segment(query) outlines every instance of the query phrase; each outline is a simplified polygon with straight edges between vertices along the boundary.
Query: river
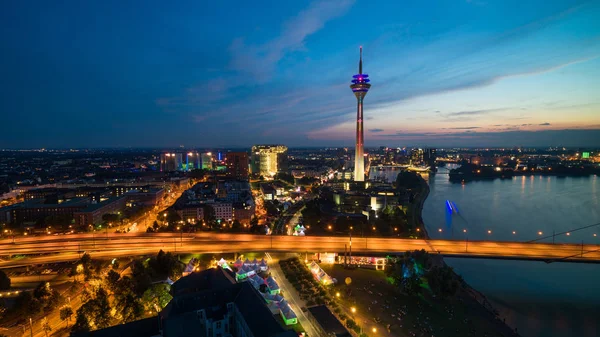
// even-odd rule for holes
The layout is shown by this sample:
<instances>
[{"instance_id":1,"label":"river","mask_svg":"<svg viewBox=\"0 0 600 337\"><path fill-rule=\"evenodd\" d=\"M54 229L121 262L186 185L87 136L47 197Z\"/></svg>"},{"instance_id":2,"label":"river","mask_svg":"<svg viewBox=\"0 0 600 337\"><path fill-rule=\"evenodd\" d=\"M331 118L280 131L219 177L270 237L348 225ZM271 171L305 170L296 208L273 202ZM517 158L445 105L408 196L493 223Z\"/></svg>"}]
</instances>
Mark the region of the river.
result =
<instances>
[{"instance_id":1,"label":"river","mask_svg":"<svg viewBox=\"0 0 600 337\"><path fill-rule=\"evenodd\" d=\"M440 169L439 173L423 176L429 183L431 191L423 209L423 219L431 238L470 240L526 241L582 227L600 223L600 176L570 178L531 176L515 177L509 180L499 180L470 182L464 185L449 183L446 169ZM552 337L585 337L600 336L600 264L552 263L522 261L446 258L446 262L451 266L474 288L486 295L509 325L517 328L521 335L531 337L537 336ZM600 244L600 226L556 236L554 240L558 244L562 242ZM389 169L379 171L373 168L370 176L386 177L390 181L395 180L399 170ZM446 199L456 203L460 215L449 215L445 205ZM543 242L553 242L551 237Z\"/></svg>"}]
</instances>

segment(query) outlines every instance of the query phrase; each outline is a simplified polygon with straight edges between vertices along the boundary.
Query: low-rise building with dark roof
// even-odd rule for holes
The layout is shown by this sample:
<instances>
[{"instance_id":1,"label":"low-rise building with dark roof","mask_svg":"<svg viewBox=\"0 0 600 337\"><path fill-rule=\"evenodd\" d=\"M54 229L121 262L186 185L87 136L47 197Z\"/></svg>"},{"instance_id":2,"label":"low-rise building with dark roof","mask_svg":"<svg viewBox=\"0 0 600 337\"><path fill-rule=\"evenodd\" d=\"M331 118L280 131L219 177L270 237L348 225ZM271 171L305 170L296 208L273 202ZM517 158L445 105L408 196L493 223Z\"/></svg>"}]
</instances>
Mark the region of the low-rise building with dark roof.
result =
<instances>
[{"instance_id":1,"label":"low-rise building with dark roof","mask_svg":"<svg viewBox=\"0 0 600 337\"><path fill-rule=\"evenodd\" d=\"M342 324L325 305L319 305L308 308L309 313L311 314L312 318L316 319L316 322L327 336L344 337L351 337L351 335L348 331Z\"/></svg>"},{"instance_id":2,"label":"low-rise building with dark roof","mask_svg":"<svg viewBox=\"0 0 600 337\"><path fill-rule=\"evenodd\" d=\"M119 197L111 197L104 201L97 203L91 204L85 208L78 211L73 214L75 221L76 226L82 227L84 226L100 224L102 221L102 216L105 214L116 213L120 212L125 208L126 202L126 197L121 196Z\"/></svg>"}]
</instances>

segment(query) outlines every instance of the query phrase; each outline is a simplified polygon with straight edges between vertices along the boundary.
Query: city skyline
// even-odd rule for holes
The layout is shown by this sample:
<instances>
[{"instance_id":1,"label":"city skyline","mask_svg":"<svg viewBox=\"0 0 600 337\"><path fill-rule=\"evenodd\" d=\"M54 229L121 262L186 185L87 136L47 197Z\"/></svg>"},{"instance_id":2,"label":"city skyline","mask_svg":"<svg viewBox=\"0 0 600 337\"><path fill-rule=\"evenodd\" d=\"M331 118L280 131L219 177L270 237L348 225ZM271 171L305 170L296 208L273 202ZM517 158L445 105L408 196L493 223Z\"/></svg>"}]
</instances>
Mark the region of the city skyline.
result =
<instances>
[{"instance_id":1,"label":"city skyline","mask_svg":"<svg viewBox=\"0 0 600 337\"><path fill-rule=\"evenodd\" d=\"M5 78L0 106L7 126L0 139L1 148L168 147L182 146L246 147L260 143L281 143L292 147L311 146L353 146L355 106L348 100L347 75L356 69L356 47L363 45L371 76L377 77L377 90L369 96L365 126L365 146L450 146L600 146L600 116L597 89L600 85L600 22L600 5L596 2L539 2L473 1L432 3L380 3L377 7L350 0L287 4L272 2L267 10L253 4L239 4L235 13L225 4L158 4L140 9L132 4L112 3L80 4L40 4L34 7L18 3L7 5L0 15L4 34L0 35L5 56L0 63ZM353 30L357 18L369 29ZM338 34L351 29L353 34Z\"/></svg>"}]
</instances>

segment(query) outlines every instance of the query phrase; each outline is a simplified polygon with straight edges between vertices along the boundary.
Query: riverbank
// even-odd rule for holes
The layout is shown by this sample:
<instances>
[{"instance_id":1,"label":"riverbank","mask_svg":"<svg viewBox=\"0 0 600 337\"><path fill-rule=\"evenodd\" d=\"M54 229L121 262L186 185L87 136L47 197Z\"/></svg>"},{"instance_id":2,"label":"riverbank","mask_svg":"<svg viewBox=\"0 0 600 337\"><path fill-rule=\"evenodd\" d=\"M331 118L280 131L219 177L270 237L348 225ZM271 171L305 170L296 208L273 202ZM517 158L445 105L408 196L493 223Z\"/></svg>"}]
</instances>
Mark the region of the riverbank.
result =
<instances>
[{"instance_id":1,"label":"riverbank","mask_svg":"<svg viewBox=\"0 0 600 337\"><path fill-rule=\"evenodd\" d=\"M419 175L418 176L420 183L420 189L415 195L415 201L411 208L411 216L409 220L409 229L414 230L418 233L416 236L428 239L429 237L422 218L422 215L424 204L430 192L429 184Z\"/></svg>"},{"instance_id":2,"label":"riverbank","mask_svg":"<svg viewBox=\"0 0 600 337\"><path fill-rule=\"evenodd\" d=\"M515 329L507 325L504 318L501 320L497 311L483 294L464 282L457 295L460 301L464 303L467 308L471 308L470 313L477 315L490 320L494 331L499 332L504 336L520 336ZM426 239L430 238L426 228L422 217L423 207L426 200L430 192L429 184L419 174L421 189L414 198L418 198L415 203L413 216L411 217L412 223L420 234L420 237ZM439 263L447 266L442 256L437 256Z\"/></svg>"}]
</instances>

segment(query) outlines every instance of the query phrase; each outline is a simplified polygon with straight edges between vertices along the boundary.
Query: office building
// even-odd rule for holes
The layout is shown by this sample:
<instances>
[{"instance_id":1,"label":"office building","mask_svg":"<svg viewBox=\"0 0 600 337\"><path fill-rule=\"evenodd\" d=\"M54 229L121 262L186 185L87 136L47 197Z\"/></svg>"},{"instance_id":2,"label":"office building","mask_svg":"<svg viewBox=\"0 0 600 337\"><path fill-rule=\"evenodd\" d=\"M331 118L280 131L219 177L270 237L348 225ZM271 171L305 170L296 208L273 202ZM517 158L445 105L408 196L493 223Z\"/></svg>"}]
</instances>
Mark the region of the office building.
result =
<instances>
[{"instance_id":1,"label":"office building","mask_svg":"<svg viewBox=\"0 0 600 337\"><path fill-rule=\"evenodd\" d=\"M236 179L241 180L248 180L249 172L249 162L248 153L244 152L228 152L226 155L227 177Z\"/></svg>"},{"instance_id":2,"label":"office building","mask_svg":"<svg viewBox=\"0 0 600 337\"><path fill-rule=\"evenodd\" d=\"M252 147L251 164L251 168L252 174L260 175L266 177L271 177L280 172L287 172L288 166L287 147L283 145L256 145Z\"/></svg>"},{"instance_id":3,"label":"office building","mask_svg":"<svg viewBox=\"0 0 600 337\"><path fill-rule=\"evenodd\" d=\"M160 155L161 172L165 172L174 171L178 171L183 169L182 154L180 153L164 153Z\"/></svg>"},{"instance_id":4,"label":"office building","mask_svg":"<svg viewBox=\"0 0 600 337\"><path fill-rule=\"evenodd\" d=\"M49 199L30 199L20 203L0 208L2 222L11 223L18 226L32 226L50 216L59 216L72 218L74 213L87 207L90 202L90 198L74 198L60 202L51 196Z\"/></svg>"},{"instance_id":5,"label":"office building","mask_svg":"<svg viewBox=\"0 0 600 337\"><path fill-rule=\"evenodd\" d=\"M435 148L429 148L424 150L423 157L423 163L427 166L431 168L435 168L436 164L436 159L437 157Z\"/></svg>"},{"instance_id":6,"label":"office building","mask_svg":"<svg viewBox=\"0 0 600 337\"><path fill-rule=\"evenodd\" d=\"M213 168L213 160L212 153L210 152L206 153L202 153L201 156L201 168L207 170L212 170Z\"/></svg>"},{"instance_id":7,"label":"office building","mask_svg":"<svg viewBox=\"0 0 600 337\"><path fill-rule=\"evenodd\" d=\"M411 150L410 159L410 164L414 166L419 166L423 164L424 162L424 150L420 148L414 148Z\"/></svg>"},{"instance_id":8,"label":"office building","mask_svg":"<svg viewBox=\"0 0 600 337\"><path fill-rule=\"evenodd\" d=\"M364 181L365 176L364 169L364 141L363 118L363 100L371 86L368 74L362 74L362 47L360 47L359 73L353 76L352 84L350 86L357 100L357 121L356 132L355 155L354 181Z\"/></svg>"},{"instance_id":9,"label":"office building","mask_svg":"<svg viewBox=\"0 0 600 337\"><path fill-rule=\"evenodd\" d=\"M92 225L97 225L103 223L102 216L105 214L116 214L120 212L125 208L126 200L127 199L124 195L123 197L113 197L99 203L94 203L78 211L74 212L73 216L75 221L75 226L82 227Z\"/></svg>"},{"instance_id":10,"label":"office building","mask_svg":"<svg viewBox=\"0 0 600 337\"><path fill-rule=\"evenodd\" d=\"M185 171L189 171L202 168L201 165L201 157L199 153L197 152L188 152L186 155Z\"/></svg>"}]
</instances>

